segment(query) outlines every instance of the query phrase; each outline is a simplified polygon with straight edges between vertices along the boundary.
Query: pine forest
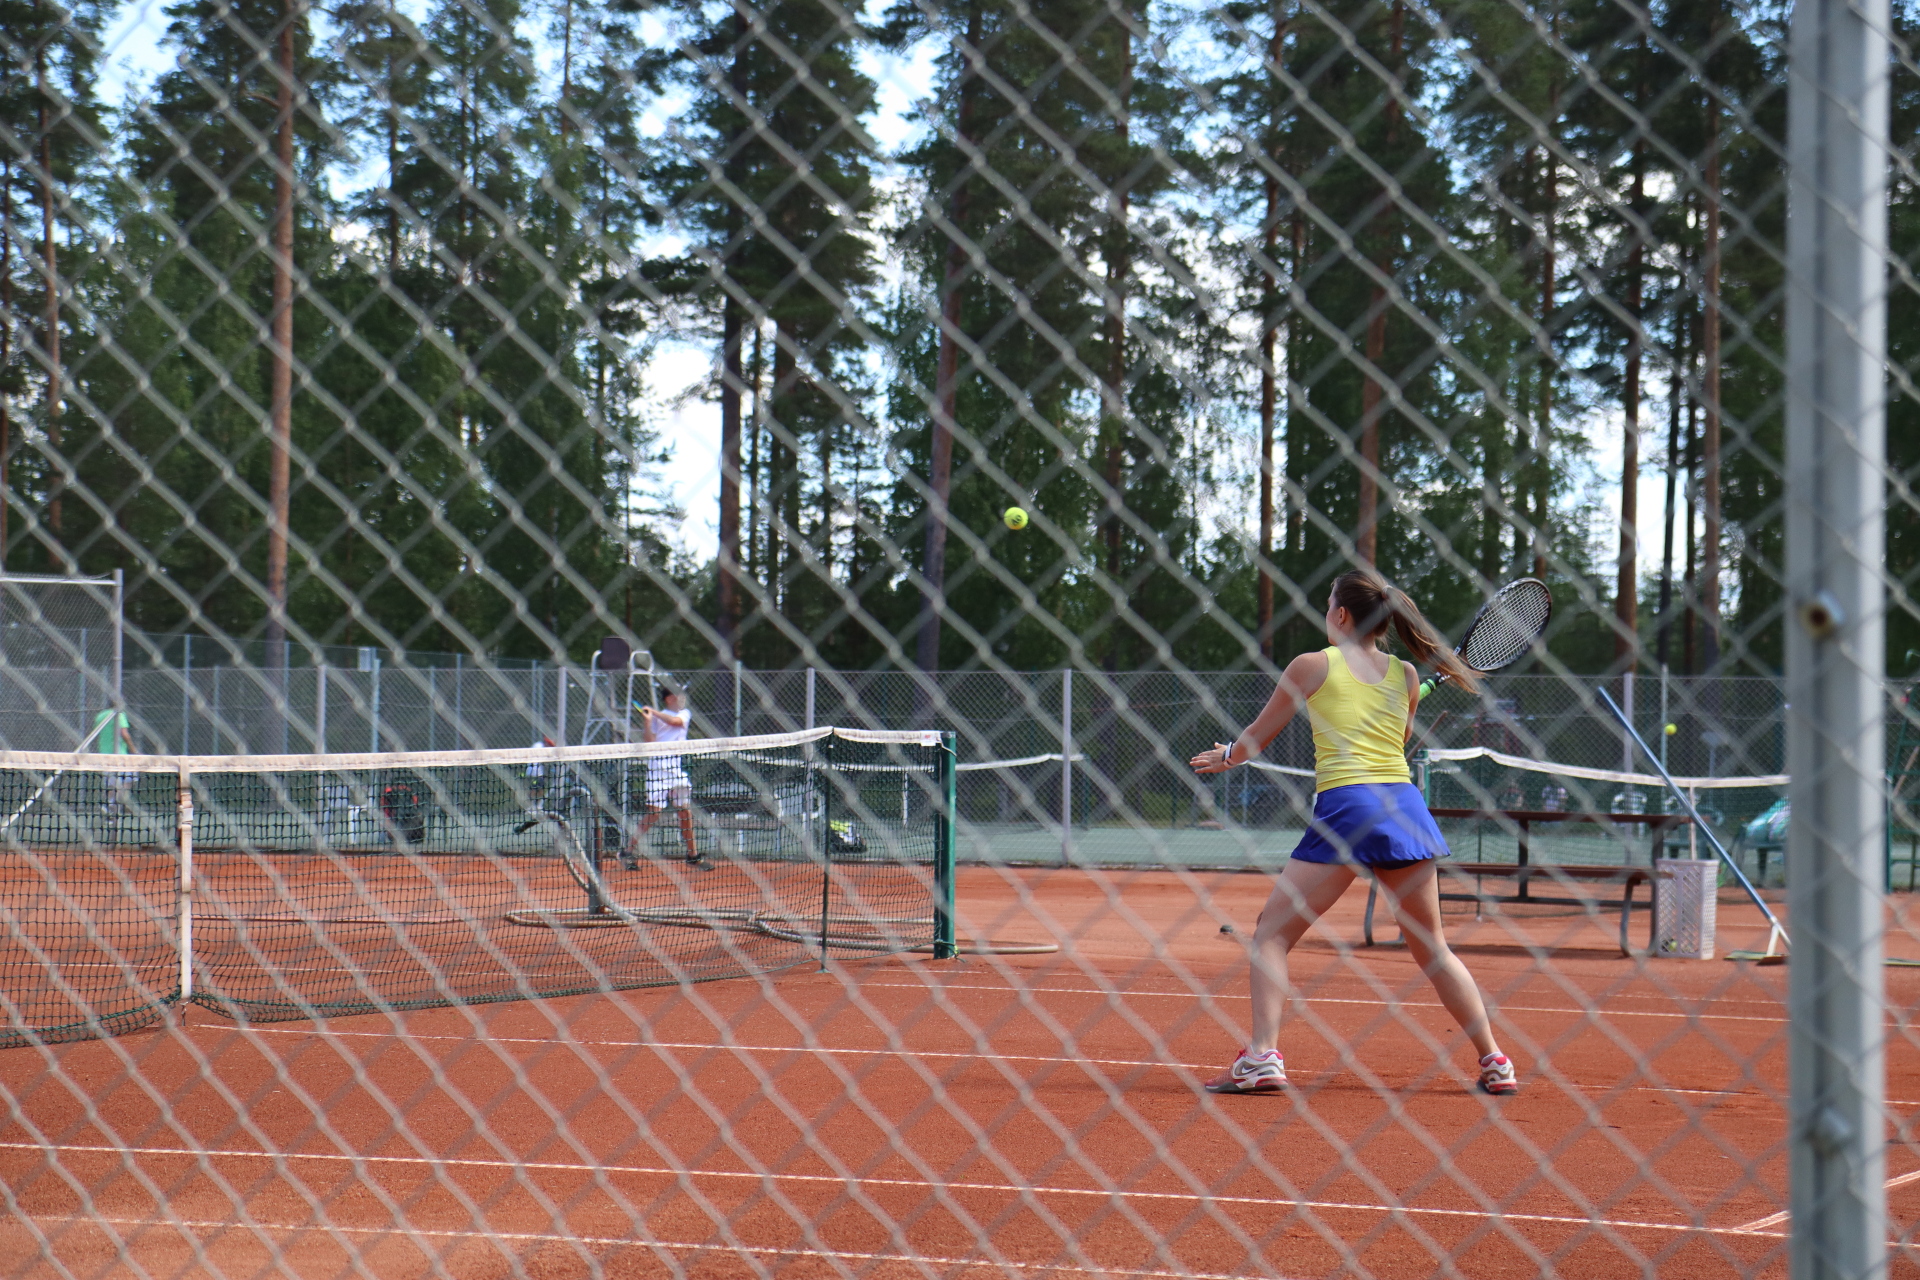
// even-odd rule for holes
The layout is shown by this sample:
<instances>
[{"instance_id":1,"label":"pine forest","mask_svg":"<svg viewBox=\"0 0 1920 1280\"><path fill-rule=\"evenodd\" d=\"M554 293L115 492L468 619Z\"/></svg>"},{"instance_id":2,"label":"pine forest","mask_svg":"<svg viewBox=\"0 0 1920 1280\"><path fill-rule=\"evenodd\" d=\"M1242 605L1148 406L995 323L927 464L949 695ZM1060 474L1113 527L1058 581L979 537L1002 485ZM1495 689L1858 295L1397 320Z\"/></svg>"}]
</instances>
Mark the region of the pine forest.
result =
<instances>
[{"instance_id":1,"label":"pine forest","mask_svg":"<svg viewBox=\"0 0 1920 1280\"><path fill-rule=\"evenodd\" d=\"M1555 591L1554 661L1575 672L1775 673L1781 665L1784 9L1712 0L1526 7L1497 0L1228 0L1210 8L1151 0L737 0L342 0L182 0L167 9L163 69L110 93L121 11L103 0L0 0L0 565L19 573L126 571L128 620L146 630L585 661L605 634L624 631L669 667L1009 668L1236 669L1317 645L1331 577L1371 561L1453 628L1501 581L1540 575ZM1920 306L1910 280L1890 292L1889 673L1920 672L1920 401ZM671 492L660 353L692 349L705 364L681 417L711 428L718 509L687 513ZM1895 68L1892 239L1899 272L1920 252L1913 158L1920 79L1910 58ZM681 537L689 515L717 529L717 554ZM1917 31L1912 5L1896 5L1897 37Z\"/></svg>"}]
</instances>

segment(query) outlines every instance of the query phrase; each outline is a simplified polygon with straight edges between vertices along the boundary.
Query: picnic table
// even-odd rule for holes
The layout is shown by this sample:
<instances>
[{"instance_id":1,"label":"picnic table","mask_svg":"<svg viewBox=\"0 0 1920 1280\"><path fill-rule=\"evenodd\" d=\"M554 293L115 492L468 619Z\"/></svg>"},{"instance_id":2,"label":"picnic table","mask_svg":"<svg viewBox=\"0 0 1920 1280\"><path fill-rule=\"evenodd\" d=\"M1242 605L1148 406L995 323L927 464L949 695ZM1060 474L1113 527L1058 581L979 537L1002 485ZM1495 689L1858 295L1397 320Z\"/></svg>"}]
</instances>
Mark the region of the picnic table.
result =
<instances>
[{"instance_id":1,"label":"picnic table","mask_svg":"<svg viewBox=\"0 0 1920 1280\"><path fill-rule=\"evenodd\" d=\"M1439 898L1444 901L1619 907L1620 911L1619 945L1623 955L1632 956L1628 935L1635 890L1641 883L1652 885L1653 867L1628 865L1532 864L1530 836L1533 823L1587 823L1628 828L1641 827L1653 835L1690 821L1685 813L1665 814L1604 813L1585 811L1431 808L1434 818L1501 820L1515 830L1518 847L1515 863L1439 861L1438 867L1442 877L1473 878L1473 889L1446 890L1444 880ZM1541 895L1533 892L1533 880L1544 879L1553 886L1570 891L1583 882L1620 887L1619 899ZM1373 921L1378 886L1371 881L1363 926L1365 945L1374 946ZM1487 893L1481 885L1486 878L1514 879L1516 892L1508 894ZM1651 917L1652 891L1649 887L1650 934L1658 925Z\"/></svg>"}]
</instances>

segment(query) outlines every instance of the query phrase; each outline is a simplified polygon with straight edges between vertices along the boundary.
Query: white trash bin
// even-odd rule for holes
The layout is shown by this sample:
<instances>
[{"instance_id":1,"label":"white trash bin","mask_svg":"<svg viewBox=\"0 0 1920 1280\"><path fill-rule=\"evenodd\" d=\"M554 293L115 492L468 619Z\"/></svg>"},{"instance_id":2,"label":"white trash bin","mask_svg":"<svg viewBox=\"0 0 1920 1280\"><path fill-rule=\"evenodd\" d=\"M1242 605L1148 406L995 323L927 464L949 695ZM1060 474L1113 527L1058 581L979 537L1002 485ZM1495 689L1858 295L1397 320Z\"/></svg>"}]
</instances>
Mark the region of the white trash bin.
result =
<instances>
[{"instance_id":1,"label":"white trash bin","mask_svg":"<svg viewBox=\"0 0 1920 1280\"><path fill-rule=\"evenodd\" d=\"M1718 861L1662 857L1654 863L1654 956L1708 960L1714 958L1718 878Z\"/></svg>"}]
</instances>

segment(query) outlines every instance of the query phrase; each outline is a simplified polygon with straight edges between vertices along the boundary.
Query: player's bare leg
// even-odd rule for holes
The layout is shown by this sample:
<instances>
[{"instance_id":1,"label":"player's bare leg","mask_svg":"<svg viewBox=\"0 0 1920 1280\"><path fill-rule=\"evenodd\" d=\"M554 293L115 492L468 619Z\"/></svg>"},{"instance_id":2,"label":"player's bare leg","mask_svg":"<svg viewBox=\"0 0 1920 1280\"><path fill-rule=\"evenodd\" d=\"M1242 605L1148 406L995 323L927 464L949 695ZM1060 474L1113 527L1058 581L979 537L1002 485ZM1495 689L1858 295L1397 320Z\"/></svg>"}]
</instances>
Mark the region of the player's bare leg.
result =
<instances>
[{"instance_id":1,"label":"player's bare leg","mask_svg":"<svg viewBox=\"0 0 1920 1280\"><path fill-rule=\"evenodd\" d=\"M686 854L686 860L689 865L703 865L700 853L696 845L693 815L690 807L684 805L678 809L679 825Z\"/></svg>"}]
</instances>

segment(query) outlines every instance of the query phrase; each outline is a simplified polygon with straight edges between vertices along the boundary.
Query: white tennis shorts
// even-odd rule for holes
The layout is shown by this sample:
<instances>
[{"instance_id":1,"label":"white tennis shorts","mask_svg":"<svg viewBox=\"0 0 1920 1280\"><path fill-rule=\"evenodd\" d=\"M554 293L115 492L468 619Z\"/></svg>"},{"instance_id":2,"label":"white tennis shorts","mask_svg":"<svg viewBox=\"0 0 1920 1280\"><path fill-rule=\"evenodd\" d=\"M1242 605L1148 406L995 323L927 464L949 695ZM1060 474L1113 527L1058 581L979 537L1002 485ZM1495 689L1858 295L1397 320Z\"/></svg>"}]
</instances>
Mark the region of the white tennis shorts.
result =
<instances>
[{"instance_id":1,"label":"white tennis shorts","mask_svg":"<svg viewBox=\"0 0 1920 1280\"><path fill-rule=\"evenodd\" d=\"M647 790L647 803L651 808L688 807L691 801L691 780L679 757L667 756L648 761Z\"/></svg>"}]
</instances>

